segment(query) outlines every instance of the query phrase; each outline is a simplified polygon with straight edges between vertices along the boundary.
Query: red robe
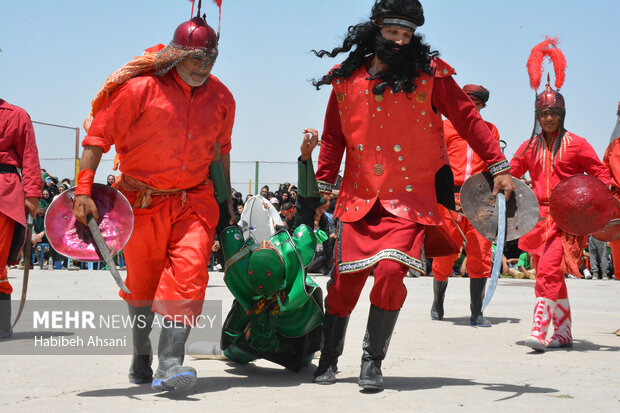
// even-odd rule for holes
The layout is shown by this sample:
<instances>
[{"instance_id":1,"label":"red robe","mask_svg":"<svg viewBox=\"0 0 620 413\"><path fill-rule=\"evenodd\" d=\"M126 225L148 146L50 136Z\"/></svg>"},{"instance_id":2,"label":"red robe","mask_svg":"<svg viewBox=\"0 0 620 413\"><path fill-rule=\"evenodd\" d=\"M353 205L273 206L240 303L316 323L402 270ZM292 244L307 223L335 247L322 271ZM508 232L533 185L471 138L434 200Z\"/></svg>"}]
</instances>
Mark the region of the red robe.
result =
<instances>
[{"instance_id":1,"label":"red robe","mask_svg":"<svg viewBox=\"0 0 620 413\"><path fill-rule=\"evenodd\" d=\"M609 145L605 153L603 160L611 175L611 183L612 191L617 198L620 199L620 137L616 137ZM620 239L610 242L611 253L613 261L614 271L614 278L620 280Z\"/></svg>"},{"instance_id":2,"label":"red robe","mask_svg":"<svg viewBox=\"0 0 620 413\"><path fill-rule=\"evenodd\" d=\"M230 153L235 104L231 92L216 78L211 75L205 84L193 90L177 75L176 68L161 77L149 75L132 78L116 89L95 115L83 144L98 146L108 151L113 143L120 158L120 169L123 174L153 188L180 191L169 195L155 195L149 208L134 208L134 231L125 249L128 271L126 283L132 294L120 293L125 300L174 300L178 303L186 301L191 308L164 308L162 304L154 304L153 310L165 315L196 315L200 313L208 279L207 266L214 234L219 215L219 209L213 195L213 185L208 176L216 142L220 142L222 154ZM138 194L125 187L119 187L133 206Z\"/></svg>"},{"instance_id":3,"label":"red robe","mask_svg":"<svg viewBox=\"0 0 620 413\"><path fill-rule=\"evenodd\" d=\"M467 239L465 250L467 257L467 271L470 278L489 278L491 269L491 242L478 233L465 216L451 212L442 207L443 223L446 230L457 245L461 245L463 241L461 233L457 227L455 221ZM458 133L450 120L444 120L444 135L451 168L454 178L454 184L459 187L471 176L487 170L486 163L475 153L471 147ZM458 257L458 253L446 256L436 257L433 261L432 273L434 277L440 281L444 281L451 275L454 262ZM497 142L500 138L499 132L493 123L484 121ZM460 204L458 191L455 195L456 205Z\"/></svg>"},{"instance_id":4,"label":"red robe","mask_svg":"<svg viewBox=\"0 0 620 413\"><path fill-rule=\"evenodd\" d=\"M433 61L435 76L421 74L416 81L416 90L408 96L403 92L393 93L389 87L382 96L373 95L372 90L381 80L368 80L367 68L363 66L346 79L335 79L326 114L316 177L321 191L328 192L336 181L343 155L346 150L346 161L343 179L334 215L341 220L336 248L337 267L326 300L326 306L333 315L346 316L353 310L370 269L374 266L374 285L370 295L371 304L388 311L399 310L407 294L401 279L410 268L424 273L425 265L421 258L423 242L430 257L430 245L444 246L446 242L429 242L433 232L427 229L440 227L442 222L437 205L436 189L453 200L452 180L445 149L440 113L451 119L460 132L496 173L509 169L508 163L471 101L452 78L454 70L439 58Z\"/></svg>"},{"instance_id":5,"label":"red robe","mask_svg":"<svg viewBox=\"0 0 620 413\"><path fill-rule=\"evenodd\" d=\"M347 223L362 222L377 202L389 213L410 223L417 223L427 227L425 245L427 256L446 255L432 251L444 245L445 241L430 229L441 225L442 221L437 204L436 188L452 199L453 193L440 113L449 118L461 135L486 162L492 173L498 173L508 169L508 164L497 143L471 101L452 78L454 70L439 58L433 62L436 69L434 77L422 73L416 81L416 91L409 96L402 92L393 94L388 88L382 97L373 95L372 90L381 80L368 80L367 68L363 66L346 79L337 79L332 82L333 90L327 108L316 177L321 191L329 191L336 180L343 155L346 150L346 165L334 216ZM366 250L363 257L353 251L354 257L342 257L341 263L364 261L364 265L373 265L366 258L390 247L382 236L377 251ZM420 251L410 250L402 251L409 256L396 259L418 270ZM392 249L400 249L397 244Z\"/></svg>"},{"instance_id":6,"label":"red robe","mask_svg":"<svg viewBox=\"0 0 620 413\"><path fill-rule=\"evenodd\" d=\"M0 223L2 236L0 240L0 292L9 294L12 290L6 279L6 266L10 248L18 252L20 248L11 248L11 244L15 242L22 246L24 242L23 236L26 223L26 218L24 201L26 196L40 198L42 189L41 174L37 148L32 123L28 114L21 108L10 104L0 98L0 164L15 166L21 169L22 177L15 173L6 173L0 174ZM16 233L20 233L21 237L13 239ZM12 256L12 262L17 258Z\"/></svg>"},{"instance_id":7,"label":"red robe","mask_svg":"<svg viewBox=\"0 0 620 413\"><path fill-rule=\"evenodd\" d=\"M524 142L517 151L515 156L510 162L512 176L519 178L529 171L532 182L532 188L539 204L539 215L544 219L539 221L533 230L519 239L519 248L532 253L536 264L537 277L535 290L536 296L554 300L567 298L567 293L561 266L565 252L562 246L562 232L549 214L549 198L556 185L564 179L571 176L585 173L595 176L608 186L610 178L607 168L603 165L590 144L585 139L567 131L555 158L541 135L536 136L525 153L528 142ZM553 148L553 141L549 147Z\"/></svg>"}]
</instances>

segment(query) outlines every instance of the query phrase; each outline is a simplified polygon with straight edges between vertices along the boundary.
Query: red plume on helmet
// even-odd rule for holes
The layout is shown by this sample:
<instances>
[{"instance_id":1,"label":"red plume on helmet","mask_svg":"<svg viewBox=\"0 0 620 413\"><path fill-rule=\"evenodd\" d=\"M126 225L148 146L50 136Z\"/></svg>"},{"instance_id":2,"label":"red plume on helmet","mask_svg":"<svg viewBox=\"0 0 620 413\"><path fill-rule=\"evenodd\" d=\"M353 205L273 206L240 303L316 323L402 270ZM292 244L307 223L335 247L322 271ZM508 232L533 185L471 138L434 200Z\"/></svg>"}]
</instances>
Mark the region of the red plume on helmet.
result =
<instances>
[{"instance_id":1,"label":"red plume on helmet","mask_svg":"<svg viewBox=\"0 0 620 413\"><path fill-rule=\"evenodd\" d=\"M531 52L528 60L526 64L530 81L531 88L537 91L540 85L541 79L543 72L543 62L546 56L550 59L554 66L555 78L555 85L558 90L553 90L550 85L549 76L547 84L544 91L536 97L536 110L553 107L565 109L565 104L563 96L558 91L563 85L565 78L566 60L564 55L558 47L559 41L557 37L553 37L545 36L545 40L534 47Z\"/></svg>"},{"instance_id":2,"label":"red plume on helmet","mask_svg":"<svg viewBox=\"0 0 620 413\"><path fill-rule=\"evenodd\" d=\"M556 37L545 36L545 40L534 47L531 52L527 63L527 67L530 80L530 85L535 91L539 88L543 70L542 64L545 57L549 57L553 64L556 78L555 85L557 89L561 88L565 79L565 70L567 65L565 57L561 50L557 46L560 40Z\"/></svg>"}]
</instances>

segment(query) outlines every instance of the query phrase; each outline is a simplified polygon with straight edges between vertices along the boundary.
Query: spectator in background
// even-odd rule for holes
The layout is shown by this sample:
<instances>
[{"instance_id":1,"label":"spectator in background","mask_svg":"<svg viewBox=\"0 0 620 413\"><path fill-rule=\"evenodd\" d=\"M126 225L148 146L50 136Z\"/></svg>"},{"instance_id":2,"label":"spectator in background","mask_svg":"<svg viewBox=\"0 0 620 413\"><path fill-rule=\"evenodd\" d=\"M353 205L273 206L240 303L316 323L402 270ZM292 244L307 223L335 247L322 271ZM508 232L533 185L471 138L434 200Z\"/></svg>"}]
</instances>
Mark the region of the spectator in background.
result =
<instances>
[{"instance_id":1,"label":"spectator in background","mask_svg":"<svg viewBox=\"0 0 620 413\"><path fill-rule=\"evenodd\" d=\"M45 201L46 205L49 205L51 203L52 199L52 197L51 197L48 189L43 189L42 192L41 198Z\"/></svg>"},{"instance_id":2,"label":"spectator in background","mask_svg":"<svg viewBox=\"0 0 620 413\"><path fill-rule=\"evenodd\" d=\"M297 199L297 187L293 186L292 186L289 192L290 202L294 205Z\"/></svg>"},{"instance_id":3,"label":"spectator in background","mask_svg":"<svg viewBox=\"0 0 620 413\"><path fill-rule=\"evenodd\" d=\"M112 174L111 174L107 176L107 184L108 186L112 186L115 182L116 181L116 177Z\"/></svg>"},{"instance_id":4,"label":"spectator in background","mask_svg":"<svg viewBox=\"0 0 620 413\"><path fill-rule=\"evenodd\" d=\"M39 265L42 270L44 268L49 250L49 242L45 234L44 221L45 214L48 204L41 200L37 214L33 221L33 233L31 239L35 258L33 264L34 265ZM31 257L25 257L25 263L30 262Z\"/></svg>"},{"instance_id":5,"label":"spectator in background","mask_svg":"<svg viewBox=\"0 0 620 413\"><path fill-rule=\"evenodd\" d=\"M240 220L241 214L242 214L244 209L244 205L242 204L238 204L236 207L236 221L239 222Z\"/></svg>"},{"instance_id":6,"label":"spectator in background","mask_svg":"<svg viewBox=\"0 0 620 413\"><path fill-rule=\"evenodd\" d=\"M274 196L270 198L270 202L279 213L280 210L280 206L279 201L277 197Z\"/></svg>"},{"instance_id":7,"label":"spectator in background","mask_svg":"<svg viewBox=\"0 0 620 413\"><path fill-rule=\"evenodd\" d=\"M59 185L58 186L59 194L61 194L67 190L70 189L68 188L70 187L65 184L61 184Z\"/></svg>"},{"instance_id":8,"label":"spectator in background","mask_svg":"<svg viewBox=\"0 0 620 413\"><path fill-rule=\"evenodd\" d=\"M245 199L245 202L247 202L247 200L253 197L253 194L248 194Z\"/></svg>"},{"instance_id":9,"label":"spectator in background","mask_svg":"<svg viewBox=\"0 0 620 413\"><path fill-rule=\"evenodd\" d=\"M59 193L59 191L57 187L58 181L58 179L54 177L49 177L49 175L46 179L44 188L48 190L50 197L50 203Z\"/></svg>"},{"instance_id":10,"label":"spectator in background","mask_svg":"<svg viewBox=\"0 0 620 413\"><path fill-rule=\"evenodd\" d=\"M260 195L264 198L269 199L268 197L269 191L269 187L270 186L266 185L262 187L260 191Z\"/></svg>"},{"instance_id":11,"label":"spectator in background","mask_svg":"<svg viewBox=\"0 0 620 413\"><path fill-rule=\"evenodd\" d=\"M590 275L584 271L585 278L588 279L592 278L593 279L613 278L613 277L609 270L609 262L606 242L598 240L594 236L590 235L588 238L588 249L590 264Z\"/></svg>"},{"instance_id":12,"label":"spectator in background","mask_svg":"<svg viewBox=\"0 0 620 413\"><path fill-rule=\"evenodd\" d=\"M295 205L290 202L284 202L280 210L280 215L282 216L283 220L286 224L287 227L291 232L294 227L294 223L296 211Z\"/></svg>"},{"instance_id":13,"label":"spectator in background","mask_svg":"<svg viewBox=\"0 0 620 413\"><path fill-rule=\"evenodd\" d=\"M290 201L290 199L289 192L282 192L280 197L280 201L281 205L285 203Z\"/></svg>"},{"instance_id":14,"label":"spectator in background","mask_svg":"<svg viewBox=\"0 0 620 413\"><path fill-rule=\"evenodd\" d=\"M244 205L243 198L241 193L235 191L233 194L233 208L236 212L238 206L242 206Z\"/></svg>"}]
</instances>

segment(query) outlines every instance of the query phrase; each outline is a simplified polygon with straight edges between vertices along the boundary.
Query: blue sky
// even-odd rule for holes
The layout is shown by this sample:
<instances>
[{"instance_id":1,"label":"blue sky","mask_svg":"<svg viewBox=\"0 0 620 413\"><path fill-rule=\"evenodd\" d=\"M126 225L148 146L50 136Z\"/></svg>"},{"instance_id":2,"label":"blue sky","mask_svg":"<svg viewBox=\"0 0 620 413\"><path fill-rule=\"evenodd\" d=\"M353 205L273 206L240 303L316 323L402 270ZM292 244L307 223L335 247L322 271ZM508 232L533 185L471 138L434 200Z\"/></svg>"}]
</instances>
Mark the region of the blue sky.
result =
<instances>
[{"instance_id":1,"label":"blue sky","mask_svg":"<svg viewBox=\"0 0 620 413\"><path fill-rule=\"evenodd\" d=\"M457 72L455 79L461 86L468 83L482 84L491 91L491 98L482 116L497 125L502 137L508 144L506 154L510 158L532 131L534 92L530 89L525 64L532 47L547 35L558 35L568 63L565 85L562 90L567 102L567 128L590 142L601 157L616 121L616 110L620 96L620 55L618 51L620 3L612 0L572 1L423 0L427 23L418 30ZM231 90L237 102L237 115L233 134L232 169L233 186L244 193L248 193L248 180L254 181L255 161L292 162L297 158L302 128L315 127L321 130L330 87L317 92L308 81L323 74L342 59L318 59L308 52L312 49L330 49L342 42L348 26L367 19L374 0L224 0L219 57L213 71ZM168 44L177 25L189 17L191 4L183 0L0 0L0 97L27 110L33 120L79 127L89 112L91 99L107 76L146 48L158 43ZM50 160L74 156L74 131L37 126L35 130L43 167L60 178L73 175L72 160ZM276 183L296 180L296 170L293 164L262 163L258 183ZM106 155L98 171L97 180L102 182L111 170L113 153ZM209 0L202 5L210 24L217 26L217 9Z\"/></svg>"}]
</instances>

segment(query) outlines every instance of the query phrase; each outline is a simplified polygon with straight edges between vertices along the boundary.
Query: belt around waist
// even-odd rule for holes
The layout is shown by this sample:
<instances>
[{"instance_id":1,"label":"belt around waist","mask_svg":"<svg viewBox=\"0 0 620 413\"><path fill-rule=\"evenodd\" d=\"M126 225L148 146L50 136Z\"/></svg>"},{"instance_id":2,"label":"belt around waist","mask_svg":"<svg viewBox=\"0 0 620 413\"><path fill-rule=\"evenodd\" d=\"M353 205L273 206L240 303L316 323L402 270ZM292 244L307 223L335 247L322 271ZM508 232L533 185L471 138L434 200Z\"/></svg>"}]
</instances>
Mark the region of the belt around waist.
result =
<instances>
[{"instance_id":1,"label":"belt around waist","mask_svg":"<svg viewBox=\"0 0 620 413\"><path fill-rule=\"evenodd\" d=\"M0 163L0 174L14 173L18 173L18 170L16 166L10 165Z\"/></svg>"}]
</instances>

